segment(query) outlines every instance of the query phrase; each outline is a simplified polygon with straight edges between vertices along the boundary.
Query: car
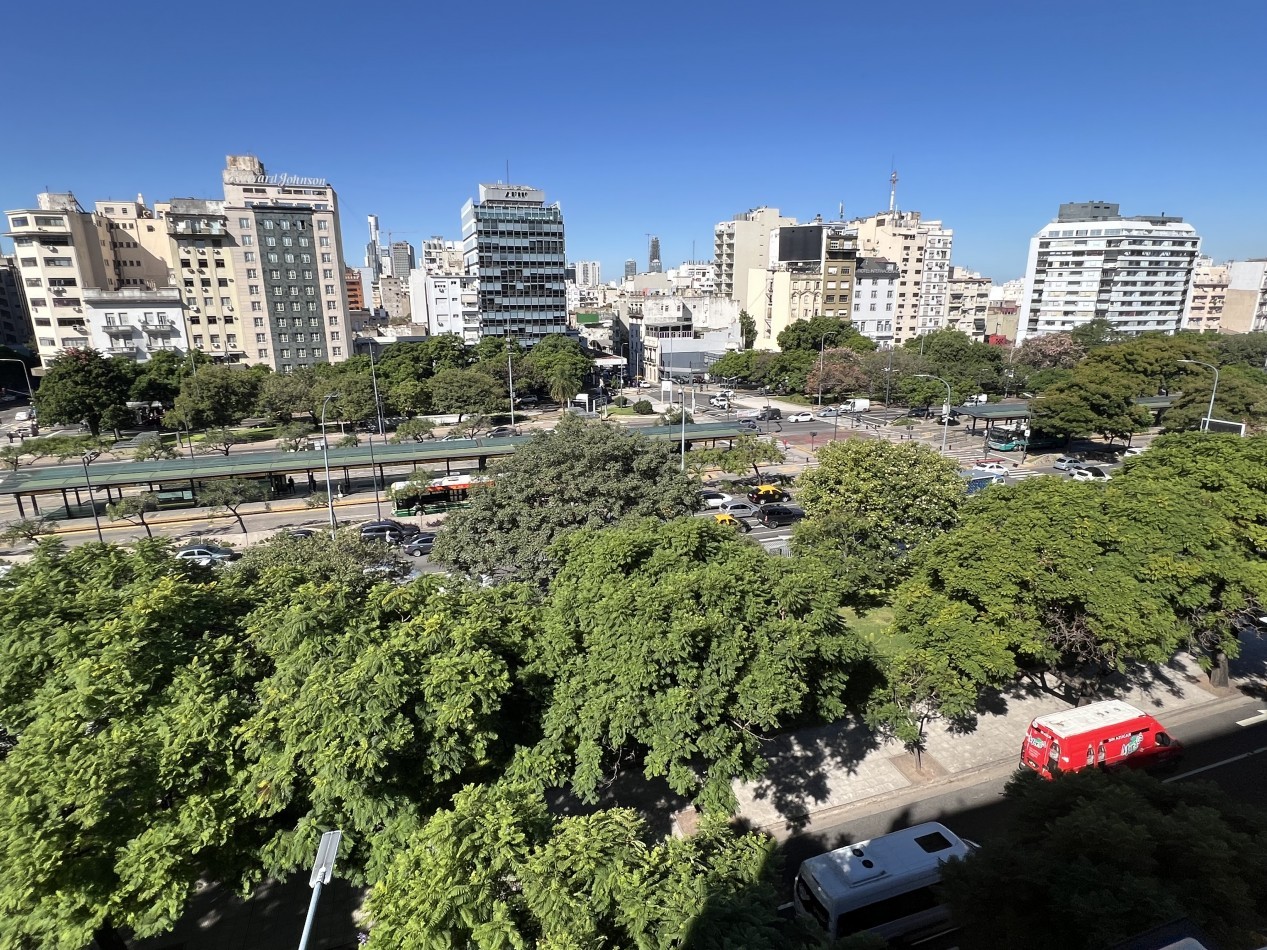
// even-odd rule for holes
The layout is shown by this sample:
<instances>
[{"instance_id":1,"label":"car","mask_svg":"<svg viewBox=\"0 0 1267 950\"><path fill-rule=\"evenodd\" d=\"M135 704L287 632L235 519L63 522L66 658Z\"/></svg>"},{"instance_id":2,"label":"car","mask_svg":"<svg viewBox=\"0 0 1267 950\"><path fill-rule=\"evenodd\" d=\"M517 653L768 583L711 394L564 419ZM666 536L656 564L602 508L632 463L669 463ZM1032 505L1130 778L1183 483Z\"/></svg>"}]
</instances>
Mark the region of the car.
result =
<instances>
[{"instance_id":1,"label":"car","mask_svg":"<svg viewBox=\"0 0 1267 950\"><path fill-rule=\"evenodd\" d=\"M436 537L435 532L423 532L416 535L402 545L402 552L412 557L418 557L430 554Z\"/></svg>"},{"instance_id":2,"label":"car","mask_svg":"<svg viewBox=\"0 0 1267 950\"><path fill-rule=\"evenodd\" d=\"M1147 446L1132 446L1124 450L1123 457L1125 458L1138 456L1146 450Z\"/></svg>"},{"instance_id":3,"label":"car","mask_svg":"<svg viewBox=\"0 0 1267 950\"><path fill-rule=\"evenodd\" d=\"M521 433L517 427L507 425L505 426L499 426L489 429L485 436L488 438L501 438L519 436Z\"/></svg>"},{"instance_id":4,"label":"car","mask_svg":"<svg viewBox=\"0 0 1267 950\"><path fill-rule=\"evenodd\" d=\"M754 421L750 419L742 419L737 421L737 425L742 428L752 430L759 430L758 424Z\"/></svg>"},{"instance_id":5,"label":"car","mask_svg":"<svg viewBox=\"0 0 1267 950\"><path fill-rule=\"evenodd\" d=\"M790 500L790 496L785 490L774 485L764 484L757 487L748 494L748 499L752 504L764 505L786 501Z\"/></svg>"},{"instance_id":6,"label":"car","mask_svg":"<svg viewBox=\"0 0 1267 950\"><path fill-rule=\"evenodd\" d=\"M1082 467L1085 463L1083 459L1077 456L1071 455L1061 455L1052 463L1054 468L1059 471L1070 471L1077 468Z\"/></svg>"},{"instance_id":7,"label":"car","mask_svg":"<svg viewBox=\"0 0 1267 950\"><path fill-rule=\"evenodd\" d=\"M515 404L525 407L533 407L537 405L539 400L536 396L530 396L518 397Z\"/></svg>"},{"instance_id":8,"label":"car","mask_svg":"<svg viewBox=\"0 0 1267 950\"><path fill-rule=\"evenodd\" d=\"M700 495L704 505L709 508L719 508L724 504L732 500L732 496L719 491L709 489L701 491Z\"/></svg>"},{"instance_id":9,"label":"car","mask_svg":"<svg viewBox=\"0 0 1267 950\"><path fill-rule=\"evenodd\" d=\"M733 500L723 503L718 509L719 513L730 514L740 518L757 517L761 511L761 506L745 500Z\"/></svg>"},{"instance_id":10,"label":"car","mask_svg":"<svg viewBox=\"0 0 1267 950\"><path fill-rule=\"evenodd\" d=\"M769 407L760 410L755 418L762 421L782 420L781 410L777 408Z\"/></svg>"},{"instance_id":11,"label":"car","mask_svg":"<svg viewBox=\"0 0 1267 950\"><path fill-rule=\"evenodd\" d=\"M174 554L177 559L188 561L203 566L209 566L238 559L241 555L237 551L210 544L197 544L180 547Z\"/></svg>"},{"instance_id":12,"label":"car","mask_svg":"<svg viewBox=\"0 0 1267 950\"><path fill-rule=\"evenodd\" d=\"M794 412L786 419L790 423L806 423L811 422L815 419L813 413L809 411Z\"/></svg>"},{"instance_id":13,"label":"car","mask_svg":"<svg viewBox=\"0 0 1267 950\"><path fill-rule=\"evenodd\" d=\"M36 413L34 409L28 410L19 410L14 417L14 422L18 423L34 421L36 417Z\"/></svg>"},{"instance_id":14,"label":"car","mask_svg":"<svg viewBox=\"0 0 1267 950\"><path fill-rule=\"evenodd\" d=\"M457 434L450 434L436 440L442 442L467 441L473 441L469 436Z\"/></svg>"},{"instance_id":15,"label":"car","mask_svg":"<svg viewBox=\"0 0 1267 950\"><path fill-rule=\"evenodd\" d=\"M1074 480L1079 481L1095 481L1102 482L1111 480L1111 474L1101 468L1091 467L1090 466L1071 470L1070 473Z\"/></svg>"},{"instance_id":16,"label":"car","mask_svg":"<svg viewBox=\"0 0 1267 950\"><path fill-rule=\"evenodd\" d=\"M840 413L838 409L834 407L824 407L818 411L817 416L820 418L830 419L838 417Z\"/></svg>"},{"instance_id":17,"label":"car","mask_svg":"<svg viewBox=\"0 0 1267 950\"><path fill-rule=\"evenodd\" d=\"M763 507L758 519L762 525L770 528L793 524L804 518L805 514L801 508L795 506L780 504L771 504Z\"/></svg>"},{"instance_id":18,"label":"car","mask_svg":"<svg viewBox=\"0 0 1267 950\"><path fill-rule=\"evenodd\" d=\"M1002 474L1007 474L1009 469L1006 465L1000 462L992 461L986 461L973 464L972 471L986 472Z\"/></svg>"},{"instance_id":19,"label":"car","mask_svg":"<svg viewBox=\"0 0 1267 950\"><path fill-rule=\"evenodd\" d=\"M713 516L718 524L730 527L742 533L747 533L751 530L751 526L744 520L729 513L718 513Z\"/></svg>"},{"instance_id":20,"label":"car","mask_svg":"<svg viewBox=\"0 0 1267 950\"><path fill-rule=\"evenodd\" d=\"M416 527L389 519L385 519L381 521L371 522L361 526L360 535L363 540L372 541L384 541L391 544L399 544L410 540L419 534L421 530Z\"/></svg>"},{"instance_id":21,"label":"car","mask_svg":"<svg viewBox=\"0 0 1267 950\"><path fill-rule=\"evenodd\" d=\"M297 539L306 539L314 536L318 533L312 529L299 528L297 529L290 529L285 532L289 537Z\"/></svg>"}]
</instances>

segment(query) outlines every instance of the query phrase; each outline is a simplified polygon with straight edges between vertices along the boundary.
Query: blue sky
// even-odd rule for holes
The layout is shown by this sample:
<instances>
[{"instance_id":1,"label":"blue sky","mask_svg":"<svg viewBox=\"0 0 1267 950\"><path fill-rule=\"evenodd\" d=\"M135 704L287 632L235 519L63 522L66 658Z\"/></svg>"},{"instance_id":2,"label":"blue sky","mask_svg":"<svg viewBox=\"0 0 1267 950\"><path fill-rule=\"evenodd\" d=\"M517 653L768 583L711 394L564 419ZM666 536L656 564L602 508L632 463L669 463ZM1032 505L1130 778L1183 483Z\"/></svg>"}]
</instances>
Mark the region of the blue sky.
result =
<instances>
[{"instance_id":1,"label":"blue sky","mask_svg":"<svg viewBox=\"0 0 1267 950\"><path fill-rule=\"evenodd\" d=\"M1194 223L1215 259L1267 256L1267 62L1261 54L1267 3L1238 0L1203 7L1168 0L1042 5L1025 2L763 3L445 3L220 2L199 7L146 0L119 5L71 0L55 25L37 4L7 9L0 58L8 96L0 126L21 127L22 147L0 146L0 208L28 207L39 190L73 190L85 204L99 198L217 196L224 154L254 152L272 172L327 177L339 191L348 263L360 264L368 212L401 239L460 235L459 211L480 181L512 180L542 188L564 208L569 258L599 260L610 280L629 256L645 267L647 231L660 235L666 267L692 256L710 258L713 224L754 206L771 205L800 218L864 215L886 207L891 162L900 173L899 204L955 228L954 262L1002 280L1022 274L1029 237L1067 200L1117 200L1125 213L1175 213Z\"/></svg>"}]
</instances>

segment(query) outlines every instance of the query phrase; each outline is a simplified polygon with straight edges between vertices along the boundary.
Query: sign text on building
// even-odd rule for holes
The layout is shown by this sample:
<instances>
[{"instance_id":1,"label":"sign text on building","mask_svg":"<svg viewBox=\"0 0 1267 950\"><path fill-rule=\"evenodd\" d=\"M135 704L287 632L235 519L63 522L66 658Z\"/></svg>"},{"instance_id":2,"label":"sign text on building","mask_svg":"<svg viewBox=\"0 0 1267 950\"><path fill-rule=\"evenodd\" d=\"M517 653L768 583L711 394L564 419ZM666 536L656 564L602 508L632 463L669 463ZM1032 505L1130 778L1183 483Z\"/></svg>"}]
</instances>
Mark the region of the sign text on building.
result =
<instances>
[{"instance_id":1,"label":"sign text on building","mask_svg":"<svg viewBox=\"0 0 1267 950\"><path fill-rule=\"evenodd\" d=\"M304 186L327 187L327 182L325 178L296 176L287 174L273 175L261 175L237 174L227 178L231 183L279 186Z\"/></svg>"}]
</instances>

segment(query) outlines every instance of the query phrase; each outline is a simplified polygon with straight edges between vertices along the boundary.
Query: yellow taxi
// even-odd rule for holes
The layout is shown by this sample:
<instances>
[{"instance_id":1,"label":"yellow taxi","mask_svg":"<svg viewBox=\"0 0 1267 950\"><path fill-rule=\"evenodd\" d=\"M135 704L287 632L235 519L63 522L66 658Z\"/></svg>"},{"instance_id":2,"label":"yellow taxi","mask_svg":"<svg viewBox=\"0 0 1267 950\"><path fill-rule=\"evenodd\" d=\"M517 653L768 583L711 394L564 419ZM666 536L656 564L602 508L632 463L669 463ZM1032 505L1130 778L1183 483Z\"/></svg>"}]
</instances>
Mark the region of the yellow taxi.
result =
<instances>
[{"instance_id":1,"label":"yellow taxi","mask_svg":"<svg viewBox=\"0 0 1267 950\"><path fill-rule=\"evenodd\" d=\"M745 520L728 513L718 513L713 516L715 520L718 524L729 526L742 533L747 533L751 531L751 527Z\"/></svg>"}]
</instances>

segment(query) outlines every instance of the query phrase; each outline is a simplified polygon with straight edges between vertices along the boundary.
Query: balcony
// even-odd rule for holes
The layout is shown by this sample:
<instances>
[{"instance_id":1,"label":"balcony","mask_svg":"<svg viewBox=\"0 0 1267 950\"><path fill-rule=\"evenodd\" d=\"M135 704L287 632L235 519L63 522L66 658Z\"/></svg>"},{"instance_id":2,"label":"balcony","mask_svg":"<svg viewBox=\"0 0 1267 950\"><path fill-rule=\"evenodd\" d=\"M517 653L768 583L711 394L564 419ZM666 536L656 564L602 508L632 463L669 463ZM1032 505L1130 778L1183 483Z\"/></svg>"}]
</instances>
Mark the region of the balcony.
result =
<instances>
[{"instance_id":1,"label":"balcony","mask_svg":"<svg viewBox=\"0 0 1267 950\"><path fill-rule=\"evenodd\" d=\"M105 347L103 351L112 356L134 356L136 352L136 345L128 344L112 344Z\"/></svg>"},{"instance_id":2,"label":"balcony","mask_svg":"<svg viewBox=\"0 0 1267 950\"><path fill-rule=\"evenodd\" d=\"M150 320L142 323L141 328L146 334L153 335L168 335L176 332L175 324L170 321Z\"/></svg>"},{"instance_id":3,"label":"balcony","mask_svg":"<svg viewBox=\"0 0 1267 950\"><path fill-rule=\"evenodd\" d=\"M131 337L134 329L132 325L128 324L108 324L103 327L105 333L110 336Z\"/></svg>"},{"instance_id":4,"label":"balcony","mask_svg":"<svg viewBox=\"0 0 1267 950\"><path fill-rule=\"evenodd\" d=\"M168 234L177 236L198 237L222 237L228 234L227 229L224 221L208 219L173 218L169 216L168 221Z\"/></svg>"}]
</instances>

